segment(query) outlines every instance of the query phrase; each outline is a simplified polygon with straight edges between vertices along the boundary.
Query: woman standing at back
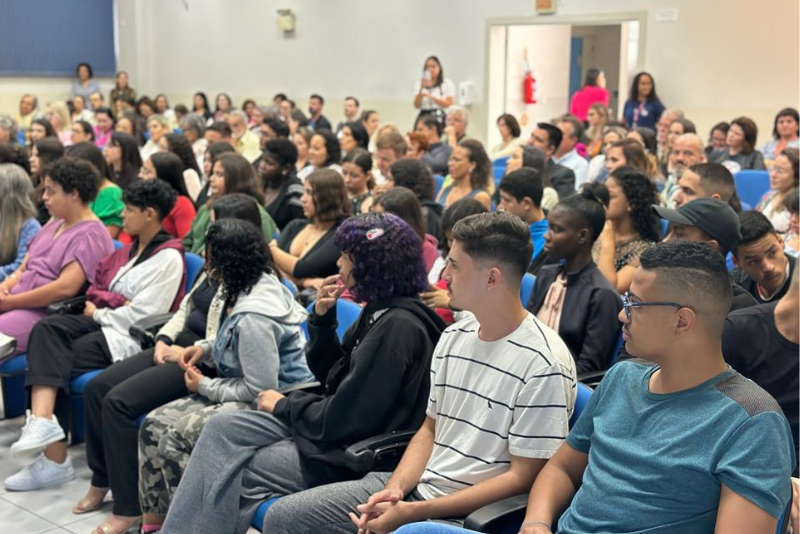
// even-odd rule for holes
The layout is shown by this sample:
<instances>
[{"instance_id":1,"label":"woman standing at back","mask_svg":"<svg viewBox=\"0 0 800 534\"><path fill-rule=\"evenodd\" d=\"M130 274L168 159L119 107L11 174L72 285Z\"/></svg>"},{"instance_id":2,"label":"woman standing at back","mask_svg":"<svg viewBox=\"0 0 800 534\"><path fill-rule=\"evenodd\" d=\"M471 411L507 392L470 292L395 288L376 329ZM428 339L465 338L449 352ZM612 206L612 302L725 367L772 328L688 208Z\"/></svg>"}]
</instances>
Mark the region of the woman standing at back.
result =
<instances>
[{"instance_id":1,"label":"woman standing at back","mask_svg":"<svg viewBox=\"0 0 800 534\"><path fill-rule=\"evenodd\" d=\"M426 115L435 115L444 128L445 110L455 102L455 86L451 80L444 78L442 66L437 56L430 56L425 60L422 79L417 82L415 88L414 107L420 110L415 123L422 117Z\"/></svg>"},{"instance_id":2,"label":"woman standing at back","mask_svg":"<svg viewBox=\"0 0 800 534\"><path fill-rule=\"evenodd\" d=\"M637 74L632 83L629 98L625 104L623 116L629 128L634 128L642 126L656 130L656 125L663 112L665 107L661 102L657 95L654 80L650 74L646 72L642 72Z\"/></svg>"},{"instance_id":3,"label":"woman standing at back","mask_svg":"<svg viewBox=\"0 0 800 534\"><path fill-rule=\"evenodd\" d=\"M609 92L606 88L606 77L602 70L595 68L589 68L586 73L584 86L573 94L570 103L570 114L573 115L583 122L587 121L589 110L595 104L599 103L607 108L609 101Z\"/></svg>"}]
</instances>

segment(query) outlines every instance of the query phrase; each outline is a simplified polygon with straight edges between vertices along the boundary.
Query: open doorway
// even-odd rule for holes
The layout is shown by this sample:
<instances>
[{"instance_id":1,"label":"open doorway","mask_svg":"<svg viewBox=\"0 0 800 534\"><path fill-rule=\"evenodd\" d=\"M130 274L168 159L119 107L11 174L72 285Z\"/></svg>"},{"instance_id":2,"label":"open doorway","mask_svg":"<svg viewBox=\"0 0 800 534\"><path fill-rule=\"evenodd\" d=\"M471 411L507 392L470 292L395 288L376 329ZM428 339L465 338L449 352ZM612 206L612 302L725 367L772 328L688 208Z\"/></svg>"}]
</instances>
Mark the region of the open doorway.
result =
<instances>
[{"instance_id":1,"label":"open doorway","mask_svg":"<svg viewBox=\"0 0 800 534\"><path fill-rule=\"evenodd\" d=\"M537 122L549 121L568 112L570 96L582 86L588 68L599 68L605 72L610 98L609 106L612 117L621 117L630 81L635 72L642 67L643 57L641 34L644 16L629 15L621 17L590 20L552 19L524 21L490 22L488 50L488 106L487 134L488 146L493 146L502 140L494 122L502 113L510 113L519 119L523 138L527 138ZM528 74L534 79L532 95L530 78L525 82Z\"/></svg>"}]
</instances>

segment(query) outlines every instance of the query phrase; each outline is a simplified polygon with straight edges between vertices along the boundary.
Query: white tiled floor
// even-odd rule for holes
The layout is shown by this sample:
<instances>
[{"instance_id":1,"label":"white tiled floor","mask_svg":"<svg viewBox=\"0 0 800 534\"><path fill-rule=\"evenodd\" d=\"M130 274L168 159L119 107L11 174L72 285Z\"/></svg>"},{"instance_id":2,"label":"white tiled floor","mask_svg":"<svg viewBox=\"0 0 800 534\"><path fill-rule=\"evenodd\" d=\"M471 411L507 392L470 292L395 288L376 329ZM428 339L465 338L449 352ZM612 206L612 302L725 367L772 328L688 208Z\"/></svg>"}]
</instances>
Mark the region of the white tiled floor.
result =
<instances>
[{"instance_id":1,"label":"white tiled floor","mask_svg":"<svg viewBox=\"0 0 800 534\"><path fill-rule=\"evenodd\" d=\"M8 492L2 483L5 478L22 468L32 457L13 457L10 453L10 446L19 436L25 418L20 418L0 420L0 534L62 534L66 533L83 534L92 533L111 511L111 503L107 502L99 511L82 515L75 515L70 511L83 496L89 486L91 474L86 462L84 444L72 446L69 451L76 473L76 480L49 489L33 492ZM251 529L247 534L258 534L257 530Z\"/></svg>"}]
</instances>

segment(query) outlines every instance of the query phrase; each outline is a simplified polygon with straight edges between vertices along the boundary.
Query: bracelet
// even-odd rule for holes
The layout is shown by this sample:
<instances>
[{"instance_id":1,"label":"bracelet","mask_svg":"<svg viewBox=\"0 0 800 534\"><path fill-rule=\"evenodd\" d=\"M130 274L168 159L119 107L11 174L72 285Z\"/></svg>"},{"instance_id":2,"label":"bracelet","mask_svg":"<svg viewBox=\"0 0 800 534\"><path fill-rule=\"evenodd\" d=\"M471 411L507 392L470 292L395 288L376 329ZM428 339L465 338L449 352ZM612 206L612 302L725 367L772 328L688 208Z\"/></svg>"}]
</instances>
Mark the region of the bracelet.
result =
<instances>
[{"instance_id":1,"label":"bracelet","mask_svg":"<svg viewBox=\"0 0 800 534\"><path fill-rule=\"evenodd\" d=\"M551 527L548 523L537 521L528 521L530 522L525 522L521 525L520 529L519 533L520 532L529 526L539 525L543 526L548 529L548 531L552 533Z\"/></svg>"}]
</instances>

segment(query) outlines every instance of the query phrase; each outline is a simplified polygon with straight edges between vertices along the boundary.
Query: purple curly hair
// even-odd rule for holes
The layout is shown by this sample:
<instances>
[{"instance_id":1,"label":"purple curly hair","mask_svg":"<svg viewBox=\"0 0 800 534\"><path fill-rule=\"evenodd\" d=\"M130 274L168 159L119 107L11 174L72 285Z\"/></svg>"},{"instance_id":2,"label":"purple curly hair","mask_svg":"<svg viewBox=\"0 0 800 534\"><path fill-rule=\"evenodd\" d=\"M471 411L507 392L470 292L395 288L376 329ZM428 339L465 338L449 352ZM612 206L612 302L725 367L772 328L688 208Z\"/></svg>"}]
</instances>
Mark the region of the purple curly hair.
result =
<instances>
[{"instance_id":1,"label":"purple curly hair","mask_svg":"<svg viewBox=\"0 0 800 534\"><path fill-rule=\"evenodd\" d=\"M352 291L358 300L369 302L387 302L397 297L412 297L427 288L427 276L422 256L421 242L412 229L400 218L391 214L368 213L349 218L343 222L337 230L334 239L335 245L350 257L354 264L353 277L356 282Z\"/></svg>"}]
</instances>

